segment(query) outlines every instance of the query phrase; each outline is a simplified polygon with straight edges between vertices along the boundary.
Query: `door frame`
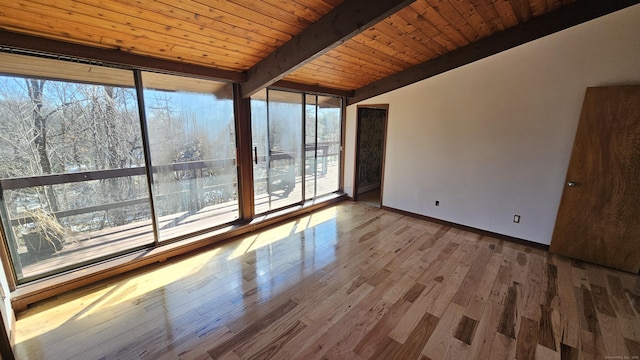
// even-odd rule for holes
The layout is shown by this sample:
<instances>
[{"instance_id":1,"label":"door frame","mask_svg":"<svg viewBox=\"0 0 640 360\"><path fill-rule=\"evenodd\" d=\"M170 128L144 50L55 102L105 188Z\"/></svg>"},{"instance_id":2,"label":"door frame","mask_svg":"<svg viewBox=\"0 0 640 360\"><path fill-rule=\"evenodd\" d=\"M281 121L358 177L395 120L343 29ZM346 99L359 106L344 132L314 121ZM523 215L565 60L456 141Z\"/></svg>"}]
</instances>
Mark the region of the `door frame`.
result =
<instances>
[{"instance_id":1,"label":"door frame","mask_svg":"<svg viewBox=\"0 0 640 360\"><path fill-rule=\"evenodd\" d=\"M360 108L383 110L385 111L383 137L381 153L381 168L380 191L380 208L383 204L383 196L384 182L385 168L386 150L387 134L389 111L389 104L370 104L368 105L357 105L355 126L356 130L355 153L353 181L353 200L357 202L358 196L358 181L360 157L359 148L360 138L361 136L359 124L360 120Z\"/></svg>"}]
</instances>

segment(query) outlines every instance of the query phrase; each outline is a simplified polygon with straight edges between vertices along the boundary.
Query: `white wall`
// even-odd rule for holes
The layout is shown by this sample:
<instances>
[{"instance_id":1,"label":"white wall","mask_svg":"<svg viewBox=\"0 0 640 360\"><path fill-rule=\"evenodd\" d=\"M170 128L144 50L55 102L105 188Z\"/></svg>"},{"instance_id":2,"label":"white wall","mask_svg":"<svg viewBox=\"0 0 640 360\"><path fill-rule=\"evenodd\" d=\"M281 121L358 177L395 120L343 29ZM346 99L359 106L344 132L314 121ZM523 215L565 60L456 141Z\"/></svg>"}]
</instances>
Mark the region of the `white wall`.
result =
<instances>
[{"instance_id":1,"label":"white wall","mask_svg":"<svg viewBox=\"0 0 640 360\"><path fill-rule=\"evenodd\" d=\"M544 244L550 243L585 89L594 86L640 83L640 4L605 16L420 82L365 101L357 105L389 103L389 119L382 205ZM345 191L352 196L355 139L356 105L347 107ZM512 222L514 213L522 216L519 225ZM440 201L440 207L434 207L435 199Z\"/></svg>"}]
</instances>

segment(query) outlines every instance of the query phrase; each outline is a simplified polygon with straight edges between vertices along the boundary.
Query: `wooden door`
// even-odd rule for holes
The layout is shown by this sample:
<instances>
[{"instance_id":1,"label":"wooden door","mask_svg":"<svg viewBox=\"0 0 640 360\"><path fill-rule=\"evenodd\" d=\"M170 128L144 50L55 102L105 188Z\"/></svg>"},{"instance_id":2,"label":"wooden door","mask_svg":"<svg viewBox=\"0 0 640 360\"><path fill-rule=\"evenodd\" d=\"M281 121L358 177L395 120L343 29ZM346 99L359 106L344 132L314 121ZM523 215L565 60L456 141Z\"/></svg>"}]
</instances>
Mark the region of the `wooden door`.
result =
<instances>
[{"instance_id":1,"label":"wooden door","mask_svg":"<svg viewBox=\"0 0 640 360\"><path fill-rule=\"evenodd\" d=\"M640 86L594 87L587 89L562 197L550 248L551 252L635 273L640 270Z\"/></svg>"}]
</instances>

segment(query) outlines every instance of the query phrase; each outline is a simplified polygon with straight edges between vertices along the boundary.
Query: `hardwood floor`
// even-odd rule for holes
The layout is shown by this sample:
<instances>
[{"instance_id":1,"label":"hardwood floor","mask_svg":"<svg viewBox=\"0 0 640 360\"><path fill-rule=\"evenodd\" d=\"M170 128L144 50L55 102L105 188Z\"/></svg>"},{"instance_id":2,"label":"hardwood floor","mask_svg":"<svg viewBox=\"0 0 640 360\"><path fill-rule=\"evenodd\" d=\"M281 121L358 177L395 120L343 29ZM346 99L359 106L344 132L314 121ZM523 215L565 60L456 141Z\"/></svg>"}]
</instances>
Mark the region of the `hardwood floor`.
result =
<instances>
[{"instance_id":1,"label":"hardwood floor","mask_svg":"<svg viewBox=\"0 0 640 360\"><path fill-rule=\"evenodd\" d=\"M380 189L375 189L358 195L358 197L357 202L362 203L377 207L381 207L381 196Z\"/></svg>"},{"instance_id":2,"label":"hardwood floor","mask_svg":"<svg viewBox=\"0 0 640 360\"><path fill-rule=\"evenodd\" d=\"M565 359L632 358L640 355L640 277L550 254L544 251L455 229L353 202L346 202L203 252L59 296L18 314L16 333L17 359L408 359Z\"/></svg>"}]
</instances>

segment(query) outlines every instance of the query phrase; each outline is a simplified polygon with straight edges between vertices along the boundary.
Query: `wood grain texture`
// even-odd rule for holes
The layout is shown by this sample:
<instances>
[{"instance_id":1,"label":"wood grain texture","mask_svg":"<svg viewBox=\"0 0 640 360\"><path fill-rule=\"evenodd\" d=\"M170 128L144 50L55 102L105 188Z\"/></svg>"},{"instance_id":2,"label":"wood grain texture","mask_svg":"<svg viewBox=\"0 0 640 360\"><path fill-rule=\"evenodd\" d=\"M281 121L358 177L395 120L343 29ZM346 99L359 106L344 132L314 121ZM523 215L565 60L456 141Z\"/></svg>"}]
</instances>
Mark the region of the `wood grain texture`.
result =
<instances>
[{"instance_id":1,"label":"wood grain texture","mask_svg":"<svg viewBox=\"0 0 640 360\"><path fill-rule=\"evenodd\" d=\"M578 360L579 358L579 351L576 349L570 346L563 343L561 345L561 359L564 360Z\"/></svg>"},{"instance_id":2,"label":"wood grain texture","mask_svg":"<svg viewBox=\"0 0 640 360\"><path fill-rule=\"evenodd\" d=\"M517 288L521 285L515 282L508 288L505 302L505 306L499 322L498 332L509 338L515 339L515 326L516 318L517 296L518 293Z\"/></svg>"},{"instance_id":3,"label":"wood grain texture","mask_svg":"<svg viewBox=\"0 0 640 360\"><path fill-rule=\"evenodd\" d=\"M607 279L609 287L611 291L611 298L612 302L615 306L616 312L626 314L624 315L634 316L633 309L627 298L625 294L623 285L621 281L617 276L607 275Z\"/></svg>"},{"instance_id":4,"label":"wood grain texture","mask_svg":"<svg viewBox=\"0 0 640 360\"><path fill-rule=\"evenodd\" d=\"M552 318L552 310L550 307L542 305L541 314L539 325L538 339L538 343L543 346L552 350L556 351L555 335L554 334Z\"/></svg>"},{"instance_id":5,"label":"wood grain texture","mask_svg":"<svg viewBox=\"0 0 640 360\"><path fill-rule=\"evenodd\" d=\"M574 182L576 186L566 187L563 193L550 248L552 252L636 273L640 270L640 244L637 240L640 236L640 193L637 189L640 182L640 111L640 86L587 88L567 175L566 182Z\"/></svg>"},{"instance_id":6,"label":"wood grain texture","mask_svg":"<svg viewBox=\"0 0 640 360\"><path fill-rule=\"evenodd\" d=\"M518 333L516 347L516 359L535 359L536 349L538 342L538 322L523 316Z\"/></svg>"},{"instance_id":7,"label":"wood grain texture","mask_svg":"<svg viewBox=\"0 0 640 360\"><path fill-rule=\"evenodd\" d=\"M463 316L458 325L453 336L457 339L469 345L471 345L478 323L478 321L472 319L465 316Z\"/></svg>"},{"instance_id":8,"label":"wood grain texture","mask_svg":"<svg viewBox=\"0 0 640 360\"><path fill-rule=\"evenodd\" d=\"M608 356L629 356L638 352L640 276L585 263L586 285L574 287L572 260L540 250L413 218L352 201L302 217L177 260L67 293L19 313L16 328L16 358L71 359L353 359L599 359ZM472 270L480 274L473 289L465 290ZM246 252L246 243L254 241L257 235L265 244Z\"/></svg>"},{"instance_id":9,"label":"wood grain texture","mask_svg":"<svg viewBox=\"0 0 640 360\"><path fill-rule=\"evenodd\" d=\"M511 18L512 24L504 30L493 33L489 36L480 38L471 34L467 34L468 45L459 47L443 55L421 63L356 89L353 97L348 100L348 105L354 104L375 96L406 86L492 55L527 42L553 33L631 5L615 1L581 0L570 4L561 4L560 8L523 22L517 20L510 2L501 0L493 2L495 6L500 6L502 11L501 16L503 20ZM460 20L451 20L450 24L459 25ZM443 14L443 18L452 19L449 14ZM442 13L443 7L438 7L438 11ZM604 6L613 6L609 10ZM455 30L463 32L464 28Z\"/></svg>"},{"instance_id":10,"label":"wood grain texture","mask_svg":"<svg viewBox=\"0 0 640 360\"><path fill-rule=\"evenodd\" d=\"M573 286L571 270L572 268L570 263L567 258L553 257L552 259L557 268L558 272L557 276L558 286L559 310L561 315L559 331L561 335L561 342L571 347L579 347L580 343L580 330L578 316L578 303L576 299L575 291Z\"/></svg>"},{"instance_id":11,"label":"wood grain texture","mask_svg":"<svg viewBox=\"0 0 640 360\"><path fill-rule=\"evenodd\" d=\"M365 7L355 8L349 6L353 1L301 0L297 1L265 0L260 1L242 0L231 1L171 0L146 1L128 0L105 1L97 0L73 0L62 2L34 0L5 3L0 18L1 30L126 54L206 67L219 74L236 78L238 73L251 79L245 89L254 88L254 80L262 85L284 76L287 81L331 89L353 91L429 60L435 59L472 43L572 4L574 0L557 1L531 0L425 0L409 1L387 13L382 12L370 22L360 16L383 4L402 1L362 2ZM351 32L343 25L352 23Z\"/></svg>"},{"instance_id":12,"label":"wood grain texture","mask_svg":"<svg viewBox=\"0 0 640 360\"><path fill-rule=\"evenodd\" d=\"M302 31L297 34L289 41L271 53L264 57L247 71L247 80L243 85L243 97L248 97L279 80L295 70L347 40L392 14L410 4L411 0L394 0L380 1L373 3L361 0L346 0L313 23L304 26ZM253 1L248 6L256 6ZM345 17L344 14L351 14Z\"/></svg>"},{"instance_id":13,"label":"wood grain texture","mask_svg":"<svg viewBox=\"0 0 640 360\"><path fill-rule=\"evenodd\" d=\"M603 314L614 317L616 316L615 312L611 304L609 295L606 289L602 287L591 284L591 292L594 302L595 307L597 311Z\"/></svg>"}]
</instances>

